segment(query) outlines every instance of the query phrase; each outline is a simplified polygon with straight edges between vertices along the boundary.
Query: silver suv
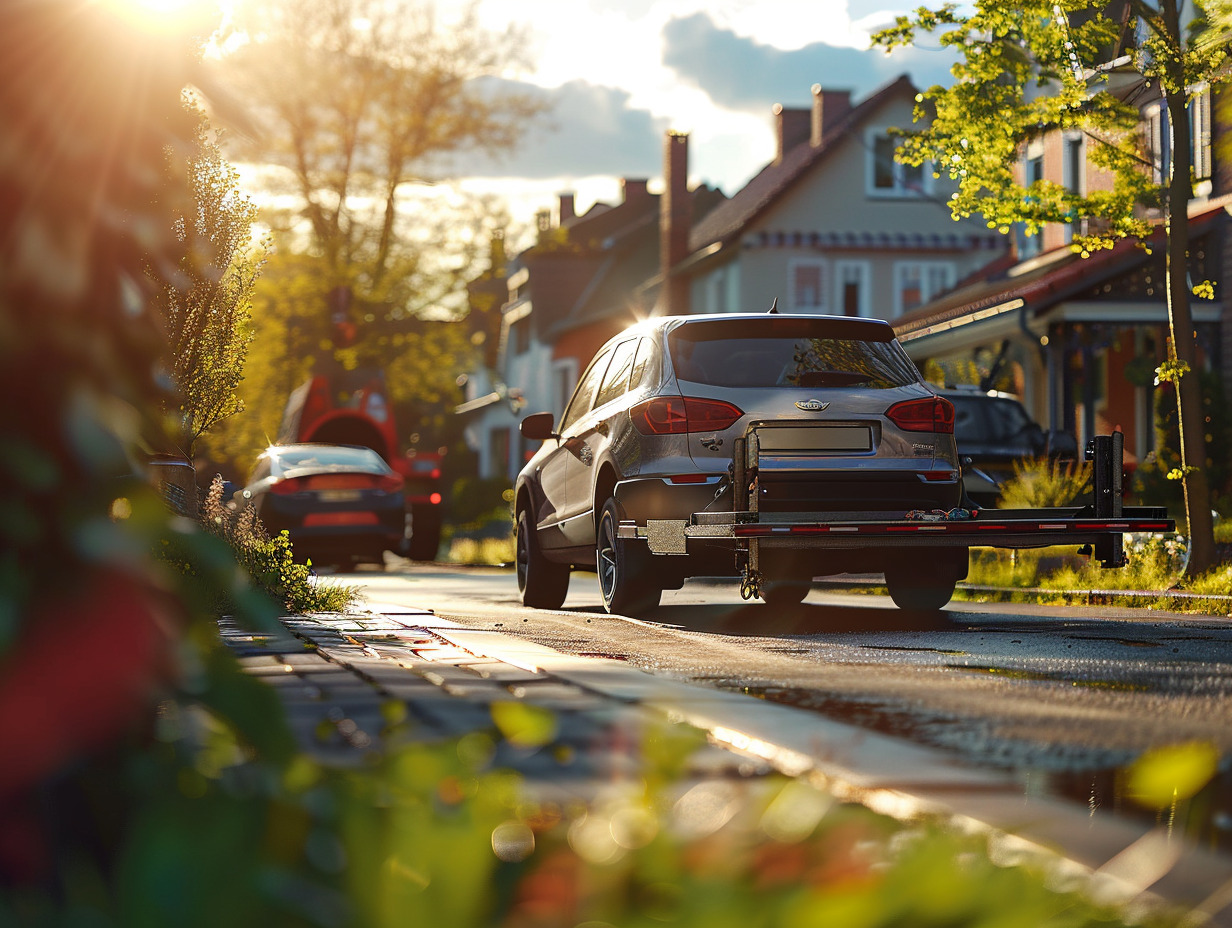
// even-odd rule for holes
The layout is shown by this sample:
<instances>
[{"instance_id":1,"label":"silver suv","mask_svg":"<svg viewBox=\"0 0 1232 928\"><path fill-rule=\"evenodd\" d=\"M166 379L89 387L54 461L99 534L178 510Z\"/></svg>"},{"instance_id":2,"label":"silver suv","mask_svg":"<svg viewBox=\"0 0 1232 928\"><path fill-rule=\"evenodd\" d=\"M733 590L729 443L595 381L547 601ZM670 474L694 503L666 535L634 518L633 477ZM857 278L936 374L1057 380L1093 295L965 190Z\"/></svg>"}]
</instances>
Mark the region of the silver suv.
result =
<instances>
[{"instance_id":1,"label":"silver suv","mask_svg":"<svg viewBox=\"0 0 1232 928\"><path fill-rule=\"evenodd\" d=\"M633 327L606 343L585 370L558 426L549 412L530 415L521 422L522 435L544 443L516 479L515 494L517 580L524 605L554 609L564 602L571 568L596 570L607 611L635 613L657 605L663 589L678 588L686 577L739 574L733 547L720 539L690 548L687 557L651 556L644 542L619 537L619 523L689 518L696 513L732 510L733 450L738 440L756 434L761 464L751 478L759 511L855 518L857 513L950 510L961 505L960 471L953 434L954 406L928 388L884 321L846 317L730 314L656 318ZM800 602L815 575L887 568L866 559L878 555L781 551L766 567L762 597L772 603Z\"/></svg>"}]
</instances>

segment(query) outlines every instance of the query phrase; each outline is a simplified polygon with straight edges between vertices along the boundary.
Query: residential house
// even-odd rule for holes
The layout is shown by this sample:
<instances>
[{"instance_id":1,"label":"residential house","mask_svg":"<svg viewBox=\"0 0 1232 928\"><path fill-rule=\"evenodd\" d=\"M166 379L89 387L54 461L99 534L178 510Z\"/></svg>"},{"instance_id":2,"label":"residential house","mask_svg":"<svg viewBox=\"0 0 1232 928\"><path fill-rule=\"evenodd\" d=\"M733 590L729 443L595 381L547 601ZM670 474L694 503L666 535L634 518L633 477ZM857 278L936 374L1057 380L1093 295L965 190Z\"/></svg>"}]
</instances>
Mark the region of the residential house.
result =
<instances>
[{"instance_id":1,"label":"residential house","mask_svg":"<svg viewBox=\"0 0 1232 928\"><path fill-rule=\"evenodd\" d=\"M911 125L916 89L904 75L855 105L848 91L814 89L811 109L774 108L777 147L774 159L729 200L712 187L688 187L688 135L668 132L665 140L663 193L650 194L645 181L625 180L624 201L616 207L596 206L584 216L574 217L572 197L561 197L559 223L541 216L539 243L519 255L507 277L492 275L472 286L472 299L486 300L503 279L508 296L488 331L489 369L472 376L460 413L469 416L468 436L479 452L481 474L514 476L532 448L524 447L516 425L525 412L548 410L560 415L582 369L602 343L629 324L652 313L765 311L776 301L780 312L839 313L895 320L1002 254L1006 243L977 222L954 223L946 204L950 189L926 165L915 170L895 163L893 127Z\"/></svg>"},{"instance_id":2,"label":"residential house","mask_svg":"<svg viewBox=\"0 0 1232 928\"><path fill-rule=\"evenodd\" d=\"M911 125L917 89L904 75L854 105L849 92L812 87L812 109L775 108L777 148L775 157L736 194L700 219L671 209L687 176L687 137L670 135L665 163L664 267L668 269L659 309L668 313L763 311L776 300L779 312L832 313L895 319L955 285L1004 251L1006 244L978 221L954 222L947 206L950 181L935 177L931 166L909 167L893 160L898 142L890 130Z\"/></svg>"},{"instance_id":3,"label":"residential house","mask_svg":"<svg viewBox=\"0 0 1232 928\"><path fill-rule=\"evenodd\" d=\"M478 451L482 476L513 478L532 449L525 445L516 425L526 412L551 411L559 417L583 367L612 334L650 313L655 290L641 286L656 274L659 260L660 196L650 193L645 179L624 179L622 202L616 205L596 204L582 216L575 215L573 195L561 195L557 222L541 213L538 240L505 269L503 249L494 250L491 270L470 286L470 299L478 337L486 346L484 369L468 376L468 400L457 411L469 417L468 440ZM699 216L723 196L705 185L692 192Z\"/></svg>"},{"instance_id":4,"label":"residential house","mask_svg":"<svg viewBox=\"0 0 1232 928\"><path fill-rule=\"evenodd\" d=\"M1017 392L1040 424L1073 432L1082 447L1089 438L1120 428L1125 434L1126 459L1132 467L1155 447L1155 369L1166 356L1169 334L1164 265L1165 235L1161 224L1146 250L1130 240L1083 258L1068 246L1076 229L1069 224L1050 224L1033 238L1017 233L1010 259L979 274L966 285L897 320L895 331L918 366L935 376L963 371L983 371L983 385ZM1217 134L1218 107L1212 107L1210 88L1198 88L1190 104L1196 196L1189 209L1189 282L1215 281L1215 300L1194 295L1191 306L1201 363L1208 369L1225 369L1232 360L1232 328L1223 322L1231 307L1221 296L1232 255L1232 238L1227 209L1232 202L1232 166L1221 164L1211 142ZM1081 134L1053 132L1027 145L1017 170L1023 183L1043 178L1083 192L1108 184L1108 178L1086 161L1087 140ZM1118 92L1141 109L1144 152L1157 183L1166 184L1168 125L1159 89L1131 74L1117 73Z\"/></svg>"}]
</instances>

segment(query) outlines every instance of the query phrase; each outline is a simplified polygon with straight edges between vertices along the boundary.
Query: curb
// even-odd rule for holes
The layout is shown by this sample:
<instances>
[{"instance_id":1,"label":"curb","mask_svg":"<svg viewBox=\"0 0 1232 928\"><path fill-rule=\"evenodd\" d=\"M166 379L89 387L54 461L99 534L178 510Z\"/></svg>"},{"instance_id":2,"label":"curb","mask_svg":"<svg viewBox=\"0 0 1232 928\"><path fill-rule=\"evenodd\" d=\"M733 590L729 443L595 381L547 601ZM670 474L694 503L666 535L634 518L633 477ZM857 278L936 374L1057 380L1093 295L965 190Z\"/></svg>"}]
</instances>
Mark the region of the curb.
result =
<instances>
[{"instance_id":1,"label":"curb","mask_svg":"<svg viewBox=\"0 0 1232 928\"><path fill-rule=\"evenodd\" d=\"M1093 899L1109 903L1186 907L1195 923L1232 928L1232 896L1228 892L1232 863L1227 858L1169 837L1166 831L1089 810L1075 801L1025 796L1020 785L1008 775L965 768L945 753L797 709L747 696L653 676L617 660L571 656L506 633L463 626L422 612L392 608L378 613L411 627L424 629L477 657L500 661L530 672L544 673L585 690L617 701L640 704L705 731L712 742L735 752L764 761L785 775L802 778L844 801L853 801L904 822L939 819L962 831L986 836L995 861L1008 865L1032 860L1047 867L1059 880L1084 880Z\"/></svg>"}]
</instances>

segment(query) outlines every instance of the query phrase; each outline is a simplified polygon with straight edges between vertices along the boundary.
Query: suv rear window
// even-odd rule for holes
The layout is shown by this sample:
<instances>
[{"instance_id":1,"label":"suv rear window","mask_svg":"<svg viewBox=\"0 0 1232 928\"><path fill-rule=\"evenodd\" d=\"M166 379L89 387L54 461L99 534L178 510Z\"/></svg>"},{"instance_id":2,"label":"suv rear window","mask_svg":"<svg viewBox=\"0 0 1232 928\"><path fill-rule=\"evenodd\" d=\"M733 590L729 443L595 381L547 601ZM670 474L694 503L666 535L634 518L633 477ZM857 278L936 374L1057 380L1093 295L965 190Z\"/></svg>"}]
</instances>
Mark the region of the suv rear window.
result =
<instances>
[{"instance_id":1,"label":"suv rear window","mask_svg":"<svg viewBox=\"0 0 1232 928\"><path fill-rule=\"evenodd\" d=\"M894 338L889 326L839 320L785 319L715 321L683 324L671 332L667 342L678 380L728 387L838 387L853 386L888 388L921 382L916 367Z\"/></svg>"}]
</instances>

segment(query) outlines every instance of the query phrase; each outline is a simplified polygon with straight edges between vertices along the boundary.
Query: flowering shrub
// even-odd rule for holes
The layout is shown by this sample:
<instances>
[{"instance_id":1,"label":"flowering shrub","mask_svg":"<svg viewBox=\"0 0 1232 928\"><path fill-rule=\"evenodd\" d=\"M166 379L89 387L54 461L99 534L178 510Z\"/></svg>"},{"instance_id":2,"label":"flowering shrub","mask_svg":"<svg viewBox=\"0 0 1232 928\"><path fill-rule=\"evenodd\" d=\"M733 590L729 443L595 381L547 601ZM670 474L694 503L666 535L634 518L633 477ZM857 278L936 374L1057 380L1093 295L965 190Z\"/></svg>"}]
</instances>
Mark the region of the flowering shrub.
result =
<instances>
[{"instance_id":1,"label":"flowering shrub","mask_svg":"<svg viewBox=\"0 0 1232 928\"><path fill-rule=\"evenodd\" d=\"M1179 534L1149 533L1131 533L1124 536L1124 550L1131 568L1138 569L1144 566L1158 574L1174 576L1180 576L1188 560L1188 537Z\"/></svg>"},{"instance_id":2,"label":"flowering shrub","mask_svg":"<svg viewBox=\"0 0 1232 928\"><path fill-rule=\"evenodd\" d=\"M251 504L233 510L222 502L223 482L221 476L215 476L206 494L201 511L202 524L208 533L226 542L234 553L235 559L259 588L290 612L341 611L353 602L358 594L355 588L336 583L317 582L313 577L310 563L299 563L294 558L290 539L286 530L270 538ZM234 611L224 602L216 604L219 613Z\"/></svg>"}]
</instances>

